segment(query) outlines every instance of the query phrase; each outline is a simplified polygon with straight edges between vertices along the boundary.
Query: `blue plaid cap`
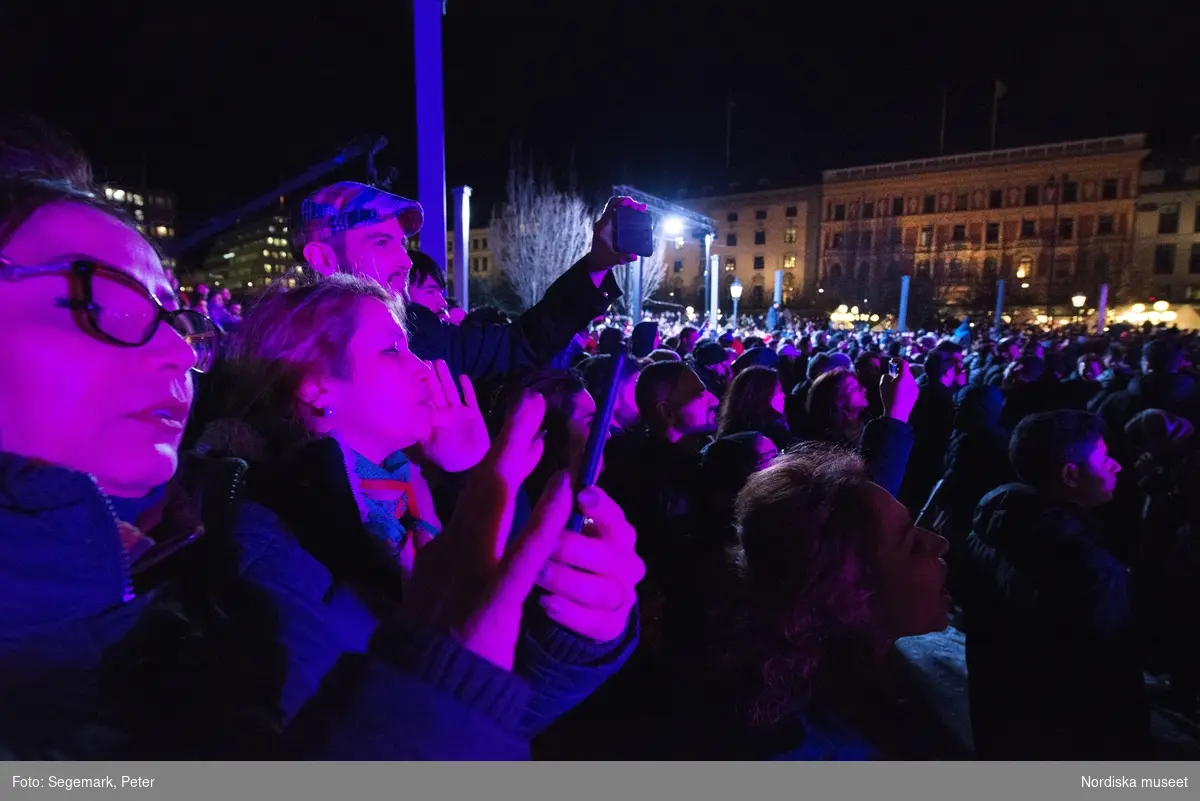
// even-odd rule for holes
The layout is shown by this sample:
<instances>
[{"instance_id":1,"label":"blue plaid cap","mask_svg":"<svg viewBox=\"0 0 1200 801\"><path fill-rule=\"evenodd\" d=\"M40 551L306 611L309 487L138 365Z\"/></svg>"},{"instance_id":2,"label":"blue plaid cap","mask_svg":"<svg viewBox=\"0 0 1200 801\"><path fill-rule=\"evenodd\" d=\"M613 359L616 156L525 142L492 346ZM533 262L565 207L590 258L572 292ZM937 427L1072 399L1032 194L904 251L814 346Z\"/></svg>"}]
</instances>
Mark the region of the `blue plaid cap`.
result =
<instances>
[{"instance_id":1,"label":"blue plaid cap","mask_svg":"<svg viewBox=\"0 0 1200 801\"><path fill-rule=\"evenodd\" d=\"M324 242L336 235L360 226L377 224L393 217L397 218L406 236L412 236L420 231L423 223L423 208L415 201L357 182L341 182L319 189L303 201L297 243L300 248L310 242Z\"/></svg>"}]
</instances>

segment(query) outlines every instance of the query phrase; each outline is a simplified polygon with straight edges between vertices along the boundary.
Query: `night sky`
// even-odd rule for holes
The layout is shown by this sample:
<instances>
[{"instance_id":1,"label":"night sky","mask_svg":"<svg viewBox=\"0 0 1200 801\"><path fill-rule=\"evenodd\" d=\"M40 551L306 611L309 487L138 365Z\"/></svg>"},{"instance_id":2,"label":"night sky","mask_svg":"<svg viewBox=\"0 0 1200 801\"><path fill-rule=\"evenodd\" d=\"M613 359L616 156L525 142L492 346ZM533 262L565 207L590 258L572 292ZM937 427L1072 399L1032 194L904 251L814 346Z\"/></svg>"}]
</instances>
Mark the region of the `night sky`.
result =
<instances>
[{"instance_id":1,"label":"night sky","mask_svg":"<svg viewBox=\"0 0 1200 801\"><path fill-rule=\"evenodd\" d=\"M485 206L500 198L510 153L517 143L564 179L572 164L580 187L592 197L614 182L628 181L659 193L712 184L723 173L727 98L734 97L732 166L750 175L816 181L822 168L936 155L943 85L948 89L947 152L986 149L993 80L1000 77L1010 89L1000 103L998 147L1146 130L1154 147L1179 148L1200 128L1200 13L1186 3L1066 2L967 4L837 2L822 10L807 2L500 2L450 0L444 30L449 183L471 183ZM380 161L399 170L395 190L416 194L411 8L408 2L272 3L0 2L0 111L34 111L79 137L104 178L177 192L184 228L235 207L333 154L356 135L381 132L392 141Z\"/></svg>"}]
</instances>

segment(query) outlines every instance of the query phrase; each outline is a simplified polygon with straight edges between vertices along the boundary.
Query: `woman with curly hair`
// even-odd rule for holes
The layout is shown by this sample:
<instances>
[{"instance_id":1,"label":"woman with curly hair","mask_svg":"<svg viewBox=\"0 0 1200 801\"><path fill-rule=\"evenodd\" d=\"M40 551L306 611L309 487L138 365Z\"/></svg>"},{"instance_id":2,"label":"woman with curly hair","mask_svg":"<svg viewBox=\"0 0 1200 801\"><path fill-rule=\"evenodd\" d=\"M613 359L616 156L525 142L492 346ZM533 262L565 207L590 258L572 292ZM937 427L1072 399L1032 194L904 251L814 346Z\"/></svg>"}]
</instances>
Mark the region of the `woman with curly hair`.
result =
<instances>
[{"instance_id":1,"label":"woman with curly hair","mask_svg":"<svg viewBox=\"0 0 1200 801\"><path fill-rule=\"evenodd\" d=\"M888 702L879 691L887 679L886 660L896 639L944 630L951 599L945 589L945 539L914 526L909 512L884 489L870 481L864 462L852 452L814 444L778 458L772 466L751 476L736 503L738 539L731 551L737 574L735 600L726 603L729 628L721 643L722 686L745 736L743 758L844 759L910 756L914 738L889 731L893 722L911 717L911 711L888 720Z\"/></svg>"}]
</instances>

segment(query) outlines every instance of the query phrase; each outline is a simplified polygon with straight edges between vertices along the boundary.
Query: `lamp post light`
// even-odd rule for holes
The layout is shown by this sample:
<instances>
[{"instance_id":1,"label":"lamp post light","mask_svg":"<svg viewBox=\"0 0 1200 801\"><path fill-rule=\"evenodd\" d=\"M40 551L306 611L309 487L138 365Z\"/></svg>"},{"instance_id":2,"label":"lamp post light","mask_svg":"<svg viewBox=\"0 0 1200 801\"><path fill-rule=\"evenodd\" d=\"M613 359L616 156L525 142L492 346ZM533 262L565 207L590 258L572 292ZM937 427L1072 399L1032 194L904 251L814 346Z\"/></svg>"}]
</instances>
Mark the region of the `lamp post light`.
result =
<instances>
[{"instance_id":1,"label":"lamp post light","mask_svg":"<svg viewBox=\"0 0 1200 801\"><path fill-rule=\"evenodd\" d=\"M733 312L731 324L735 329L737 324L738 308L739 301L742 295L743 287L739 279L735 276L731 284L729 289L733 304Z\"/></svg>"},{"instance_id":2,"label":"lamp post light","mask_svg":"<svg viewBox=\"0 0 1200 801\"><path fill-rule=\"evenodd\" d=\"M1086 302L1086 296L1080 293L1075 295L1071 298L1071 302L1076 309L1079 309L1083 308Z\"/></svg>"}]
</instances>

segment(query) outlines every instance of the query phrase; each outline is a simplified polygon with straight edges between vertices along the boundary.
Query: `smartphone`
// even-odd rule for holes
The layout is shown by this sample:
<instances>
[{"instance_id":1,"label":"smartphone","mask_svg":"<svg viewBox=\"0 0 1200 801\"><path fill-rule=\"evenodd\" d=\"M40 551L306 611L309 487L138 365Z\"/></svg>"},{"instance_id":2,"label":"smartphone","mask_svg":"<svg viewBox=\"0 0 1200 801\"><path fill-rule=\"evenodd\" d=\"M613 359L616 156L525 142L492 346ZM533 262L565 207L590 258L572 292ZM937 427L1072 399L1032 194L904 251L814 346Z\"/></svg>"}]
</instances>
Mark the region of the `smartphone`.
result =
<instances>
[{"instance_id":1,"label":"smartphone","mask_svg":"<svg viewBox=\"0 0 1200 801\"><path fill-rule=\"evenodd\" d=\"M648 212L641 211L629 206L621 205L617 207L613 228L613 248L619 253L648 257L653 255L654 251L652 220Z\"/></svg>"},{"instance_id":2,"label":"smartphone","mask_svg":"<svg viewBox=\"0 0 1200 801\"><path fill-rule=\"evenodd\" d=\"M609 355L614 361L613 378L607 394L604 398L593 420L579 474L575 477L574 488L576 493L583 489L594 485L598 477L601 459L611 425L627 362L626 355L623 348ZM580 533L583 525L583 515L575 510L568 521L568 529Z\"/></svg>"}]
</instances>

